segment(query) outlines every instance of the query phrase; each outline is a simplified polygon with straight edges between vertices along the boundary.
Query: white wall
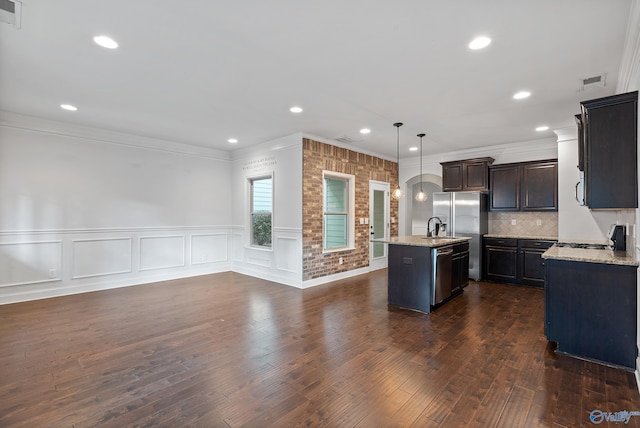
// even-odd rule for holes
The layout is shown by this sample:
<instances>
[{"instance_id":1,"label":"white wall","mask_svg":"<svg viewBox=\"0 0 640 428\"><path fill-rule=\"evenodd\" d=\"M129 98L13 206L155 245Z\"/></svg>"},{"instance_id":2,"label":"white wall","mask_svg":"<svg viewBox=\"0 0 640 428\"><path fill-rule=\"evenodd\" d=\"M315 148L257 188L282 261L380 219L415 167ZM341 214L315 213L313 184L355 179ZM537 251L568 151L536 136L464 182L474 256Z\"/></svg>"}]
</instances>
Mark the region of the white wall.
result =
<instances>
[{"instance_id":1,"label":"white wall","mask_svg":"<svg viewBox=\"0 0 640 428\"><path fill-rule=\"evenodd\" d=\"M233 188L233 239L233 255L232 259L234 271L299 287L302 282L302 134L296 134L274 140L248 150L235 152L231 168ZM249 238L249 178L266 174L274 173L274 202L272 250L251 248Z\"/></svg>"},{"instance_id":2,"label":"white wall","mask_svg":"<svg viewBox=\"0 0 640 428\"><path fill-rule=\"evenodd\" d=\"M221 154L203 149L193 153L176 143L157 141L6 114L0 119L0 303L5 303L116 287L229 270L231 266L229 253L231 230L230 162Z\"/></svg>"}]
</instances>

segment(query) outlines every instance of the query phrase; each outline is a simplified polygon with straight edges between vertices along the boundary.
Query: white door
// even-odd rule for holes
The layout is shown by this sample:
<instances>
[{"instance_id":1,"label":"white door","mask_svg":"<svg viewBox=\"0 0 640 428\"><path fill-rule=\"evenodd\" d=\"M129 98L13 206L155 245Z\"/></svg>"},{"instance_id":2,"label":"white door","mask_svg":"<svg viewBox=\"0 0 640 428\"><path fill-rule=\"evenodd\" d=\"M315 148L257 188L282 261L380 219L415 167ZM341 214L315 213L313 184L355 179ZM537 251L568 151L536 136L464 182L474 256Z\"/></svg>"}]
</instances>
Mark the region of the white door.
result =
<instances>
[{"instance_id":1,"label":"white door","mask_svg":"<svg viewBox=\"0 0 640 428\"><path fill-rule=\"evenodd\" d=\"M389 194L390 190L389 183L374 181L370 181L370 194L369 205L370 209L369 222L369 226L371 238L376 239L388 239L390 234L389 213L390 206L389 199ZM370 270L382 269L387 267L387 248L388 244L376 242L370 242Z\"/></svg>"}]
</instances>

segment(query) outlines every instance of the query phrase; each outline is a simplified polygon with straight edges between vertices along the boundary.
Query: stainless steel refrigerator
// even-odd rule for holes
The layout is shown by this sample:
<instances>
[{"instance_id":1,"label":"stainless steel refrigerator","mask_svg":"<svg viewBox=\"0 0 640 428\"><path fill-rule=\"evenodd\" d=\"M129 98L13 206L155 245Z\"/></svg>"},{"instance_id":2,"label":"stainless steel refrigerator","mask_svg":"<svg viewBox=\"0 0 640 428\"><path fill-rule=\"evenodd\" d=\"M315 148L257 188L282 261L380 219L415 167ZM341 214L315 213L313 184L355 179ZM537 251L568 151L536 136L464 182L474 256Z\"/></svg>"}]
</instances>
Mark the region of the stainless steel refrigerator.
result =
<instances>
[{"instance_id":1,"label":"stainless steel refrigerator","mask_svg":"<svg viewBox=\"0 0 640 428\"><path fill-rule=\"evenodd\" d=\"M445 230L447 236L472 237L469 246L469 278L476 280L481 280L482 264L482 235L488 233L487 194L479 192L438 192L433 194L433 216L438 217L446 226Z\"/></svg>"}]
</instances>

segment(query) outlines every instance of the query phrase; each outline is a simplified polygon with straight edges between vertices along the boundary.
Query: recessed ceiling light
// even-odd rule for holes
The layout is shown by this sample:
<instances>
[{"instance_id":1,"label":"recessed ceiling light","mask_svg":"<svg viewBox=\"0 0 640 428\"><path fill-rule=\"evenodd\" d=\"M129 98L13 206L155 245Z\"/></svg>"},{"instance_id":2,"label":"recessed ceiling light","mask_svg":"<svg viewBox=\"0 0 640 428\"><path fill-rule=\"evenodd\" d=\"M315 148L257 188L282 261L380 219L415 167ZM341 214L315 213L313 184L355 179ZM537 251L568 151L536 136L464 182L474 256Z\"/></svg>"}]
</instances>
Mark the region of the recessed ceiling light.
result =
<instances>
[{"instance_id":1,"label":"recessed ceiling light","mask_svg":"<svg viewBox=\"0 0 640 428\"><path fill-rule=\"evenodd\" d=\"M77 107L69 104L61 104L60 107L65 110L72 111L77 111L78 109Z\"/></svg>"},{"instance_id":2,"label":"recessed ceiling light","mask_svg":"<svg viewBox=\"0 0 640 428\"><path fill-rule=\"evenodd\" d=\"M364 128L359 131L362 134L368 134L372 131L371 130L367 128Z\"/></svg>"},{"instance_id":3,"label":"recessed ceiling light","mask_svg":"<svg viewBox=\"0 0 640 428\"><path fill-rule=\"evenodd\" d=\"M230 138L229 137L228 142L232 144L238 143L238 140L235 138Z\"/></svg>"},{"instance_id":4,"label":"recessed ceiling light","mask_svg":"<svg viewBox=\"0 0 640 428\"><path fill-rule=\"evenodd\" d=\"M301 107L295 106L288 109L293 113L300 113L304 110Z\"/></svg>"},{"instance_id":5,"label":"recessed ceiling light","mask_svg":"<svg viewBox=\"0 0 640 428\"><path fill-rule=\"evenodd\" d=\"M107 36L95 36L93 39L94 42L100 46L109 49L114 49L118 48L118 43L114 40L111 38Z\"/></svg>"},{"instance_id":6,"label":"recessed ceiling light","mask_svg":"<svg viewBox=\"0 0 640 428\"><path fill-rule=\"evenodd\" d=\"M520 91L513 95L513 98L516 99L524 99L530 96L531 94L530 92L526 91Z\"/></svg>"},{"instance_id":7,"label":"recessed ceiling light","mask_svg":"<svg viewBox=\"0 0 640 428\"><path fill-rule=\"evenodd\" d=\"M540 126L535 129L535 130L539 132L545 131L549 129L549 126Z\"/></svg>"},{"instance_id":8,"label":"recessed ceiling light","mask_svg":"<svg viewBox=\"0 0 640 428\"><path fill-rule=\"evenodd\" d=\"M418 147L411 147L410 146L409 151L417 151L418 149Z\"/></svg>"},{"instance_id":9,"label":"recessed ceiling light","mask_svg":"<svg viewBox=\"0 0 640 428\"><path fill-rule=\"evenodd\" d=\"M474 40L469 43L468 47L473 50L481 49L486 47L491 43L491 39L487 37L483 36L481 36L474 39Z\"/></svg>"}]
</instances>

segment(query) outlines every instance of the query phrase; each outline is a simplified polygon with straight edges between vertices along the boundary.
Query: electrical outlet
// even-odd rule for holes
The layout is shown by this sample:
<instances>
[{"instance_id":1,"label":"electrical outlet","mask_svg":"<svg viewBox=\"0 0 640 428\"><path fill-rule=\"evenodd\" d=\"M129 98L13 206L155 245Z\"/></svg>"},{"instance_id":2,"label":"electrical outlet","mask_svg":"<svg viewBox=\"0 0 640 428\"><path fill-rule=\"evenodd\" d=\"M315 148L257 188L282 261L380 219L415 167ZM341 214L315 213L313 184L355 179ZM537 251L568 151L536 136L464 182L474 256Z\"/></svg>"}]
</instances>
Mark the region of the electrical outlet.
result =
<instances>
[{"instance_id":1,"label":"electrical outlet","mask_svg":"<svg viewBox=\"0 0 640 428\"><path fill-rule=\"evenodd\" d=\"M511 221L511 225L514 225L515 227L516 223L516 219L512 219Z\"/></svg>"},{"instance_id":2,"label":"electrical outlet","mask_svg":"<svg viewBox=\"0 0 640 428\"><path fill-rule=\"evenodd\" d=\"M543 225L542 224L542 221L539 219L536 220L536 225L539 226Z\"/></svg>"},{"instance_id":3,"label":"electrical outlet","mask_svg":"<svg viewBox=\"0 0 640 428\"><path fill-rule=\"evenodd\" d=\"M339 264L342 265L343 263L343 257L340 257L339 260Z\"/></svg>"},{"instance_id":4,"label":"electrical outlet","mask_svg":"<svg viewBox=\"0 0 640 428\"><path fill-rule=\"evenodd\" d=\"M57 276L57 270L55 269L50 269L49 272L49 278L51 279L55 279Z\"/></svg>"}]
</instances>

